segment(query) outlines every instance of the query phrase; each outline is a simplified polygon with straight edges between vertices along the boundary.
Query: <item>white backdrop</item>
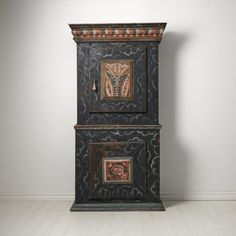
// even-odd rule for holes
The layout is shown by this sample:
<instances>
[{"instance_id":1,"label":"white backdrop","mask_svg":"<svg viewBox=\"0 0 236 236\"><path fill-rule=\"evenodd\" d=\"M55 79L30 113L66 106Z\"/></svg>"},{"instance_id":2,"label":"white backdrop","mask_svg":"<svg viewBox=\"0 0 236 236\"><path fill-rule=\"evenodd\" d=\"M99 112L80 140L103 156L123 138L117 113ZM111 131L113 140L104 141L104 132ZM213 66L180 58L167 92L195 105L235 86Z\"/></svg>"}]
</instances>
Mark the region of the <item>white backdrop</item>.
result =
<instances>
[{"instance_id":1,"label":"white backdrop","mask_svg":"<svg viewBox=\"0 0 236 236\"><path fill-rule=\"evenodd\" d=\"M161 133L161 191L164 198L197 199L236 199L236 92L236 66L235 62L236 48L235 40L236 34L236 0L181 0L177 1L161 0L130 1L126 0L113 1L109 0L94 1L90 0L42 0L14 1L0 0L0 196L51 198L72 198L74 191L74 135L73 126L76 121L76 47L67 23L110 23L163 22L168 23L160 49L160 122L163 126Z\"/></svg>"}]
</instances>

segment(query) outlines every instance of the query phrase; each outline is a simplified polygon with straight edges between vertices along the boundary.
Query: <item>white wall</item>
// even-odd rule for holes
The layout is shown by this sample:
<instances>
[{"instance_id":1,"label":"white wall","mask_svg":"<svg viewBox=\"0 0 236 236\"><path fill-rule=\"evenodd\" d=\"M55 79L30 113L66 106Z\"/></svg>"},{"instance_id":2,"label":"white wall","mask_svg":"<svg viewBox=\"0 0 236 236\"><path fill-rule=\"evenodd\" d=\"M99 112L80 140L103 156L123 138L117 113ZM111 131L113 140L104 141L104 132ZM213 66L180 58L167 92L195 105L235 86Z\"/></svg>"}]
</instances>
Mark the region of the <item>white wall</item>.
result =
<instances>
[{"instance_id":1,"label":"white wall","mask_svg":"<svg viewBox=\"0 0 236 236\"><path fill-rule=\"evenodd\" d=\"M74 135L73 126L76 121L76 47L67 23L154 22L168 22L164 37L160 47L160 120L163 127L161 134L161 194L179 198L208 199L236 199L236 105L236 66L235 62L236 48L235 44L236 32L236 0L181 0L177 1L161 0L130 1L126 0L113 1L107 0L94 1L90 0L46 0L0 1L0 194L45 194L49 195L62 194L74 194Z\"/></svg>"}]
</instances>

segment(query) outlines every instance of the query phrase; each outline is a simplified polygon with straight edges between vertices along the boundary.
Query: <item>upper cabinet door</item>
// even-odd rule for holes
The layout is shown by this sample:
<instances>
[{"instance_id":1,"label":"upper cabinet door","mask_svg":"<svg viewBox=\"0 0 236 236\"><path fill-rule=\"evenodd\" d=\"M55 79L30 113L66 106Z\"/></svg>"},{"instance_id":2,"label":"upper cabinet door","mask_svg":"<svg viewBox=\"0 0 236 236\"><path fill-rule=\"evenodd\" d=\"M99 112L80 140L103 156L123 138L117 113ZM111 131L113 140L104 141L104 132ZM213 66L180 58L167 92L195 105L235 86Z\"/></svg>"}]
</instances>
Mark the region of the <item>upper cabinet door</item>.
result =
<instances>
[{"instance_id":1,"label":"upper cabinet door","mask_svg":"<svg viewBox=\"0 0 236 236\"><path fill-rule=\"evenodd\" d=\"M154 124L158 123L158 50L159 42L84 42L77 45L78 52L77 56L78 92L78 123L83 124L137 124L144 123Z\"/></svg>"},{"instance_id":2,"label":"upper cabinet door","mask_svg":"<svg viewBox=\"0 0 236 236\"><path fill-rule=\"evenodd\" d=\"M89 94L89 112L102 113L112 112L141 113L147 111L147 70L146 66L147 62L146 45L140 42L118 42L114 43L91 43L89 49L89 87L90 85Z\"/></svg>"}]
</instances>

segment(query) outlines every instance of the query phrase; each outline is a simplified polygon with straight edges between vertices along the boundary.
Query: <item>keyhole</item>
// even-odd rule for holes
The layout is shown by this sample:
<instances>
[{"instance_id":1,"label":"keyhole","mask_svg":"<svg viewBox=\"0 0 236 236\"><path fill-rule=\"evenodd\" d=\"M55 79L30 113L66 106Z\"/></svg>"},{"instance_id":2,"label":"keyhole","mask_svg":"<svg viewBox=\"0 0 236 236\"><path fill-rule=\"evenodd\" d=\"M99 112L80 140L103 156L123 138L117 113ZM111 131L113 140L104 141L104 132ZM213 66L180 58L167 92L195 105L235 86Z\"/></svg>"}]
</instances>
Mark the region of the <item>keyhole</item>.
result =
<instances>
[{"instance_id":1,"label":"keyhole","mask_svg":"<svg viewBox=\"0 0 236 236\"><path fill-rule=\"evenodd\" d=\"M95 91L97 90L96 85L96 81L94 79L93 83L92 90Z\"/></svg>"}]
</instances>

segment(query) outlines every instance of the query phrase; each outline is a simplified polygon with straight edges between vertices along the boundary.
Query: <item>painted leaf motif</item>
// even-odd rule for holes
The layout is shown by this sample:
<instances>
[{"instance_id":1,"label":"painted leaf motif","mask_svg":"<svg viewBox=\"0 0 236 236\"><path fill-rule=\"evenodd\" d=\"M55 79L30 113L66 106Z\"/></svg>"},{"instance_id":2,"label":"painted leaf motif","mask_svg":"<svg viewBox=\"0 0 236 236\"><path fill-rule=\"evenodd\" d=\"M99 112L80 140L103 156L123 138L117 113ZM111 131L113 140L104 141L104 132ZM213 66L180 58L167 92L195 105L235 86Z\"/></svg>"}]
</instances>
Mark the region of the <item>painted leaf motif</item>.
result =
<instances>
[{"instance_id":1,"label":"painted leaf motif","mask_svg":"<svg viewBox=\"0 0 236 236\"><path fill-rule=\"evenodd\" d=\"M109 79L106 77L105 86L105 95L108 97L113 97L114 96L114 92L113 87Z\"/></svg>"},{"instance_id":2,"label":"painted leaf motif","mask_svg":"<svg viewBox=\"0 0 236 236\"><path fill-rule=\"evenodd\" d=\"M128 78L127 80L128 76L127 76L123 83L121 91L121 96L124 97L129 97L130 95L129 94L130 88L130 84Z\"/></svg>"},{"instance_id":3,"label":"painted leaf motif","mask_svg":"<svg viewBox=\"0 0 236 236\"><path fill-rule=\"evenodd\" d=\"M131 95L130 90L130 80L131 66L130 62L126 62L120 63L116 62L118 63L106 63L105 68L106 81L105 81L104 85L105 96L108 97L128 97Z\"/></svg>"}]
</instances>

